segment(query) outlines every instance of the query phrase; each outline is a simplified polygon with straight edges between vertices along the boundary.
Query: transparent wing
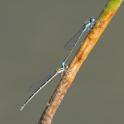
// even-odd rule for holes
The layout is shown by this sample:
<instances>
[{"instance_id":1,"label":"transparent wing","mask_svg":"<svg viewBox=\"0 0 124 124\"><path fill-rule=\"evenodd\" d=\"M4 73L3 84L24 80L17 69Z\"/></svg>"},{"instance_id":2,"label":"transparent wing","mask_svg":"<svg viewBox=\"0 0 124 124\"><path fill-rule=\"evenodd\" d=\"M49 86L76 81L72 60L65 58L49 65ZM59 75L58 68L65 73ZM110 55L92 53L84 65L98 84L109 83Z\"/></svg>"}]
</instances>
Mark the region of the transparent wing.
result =
<instances>
[{"instance_id":1,"label":"transparent wing","mask_svg":"<svg viewBox=\"0 0 124 124\"><path fill-rule=\"evenodd\" d=\"M44 86L49 80L50 79L56 74L56 71L53 72L49 74L45 77L39 81L34 84L30 86L29 91L31 94L32 94L38 90L39 88Z\"/></svg>"},{"instance_id":2,"label":"transparent wing","mask_svg":"<svg viewBox=\"0 0 124 124\"><path fill-rule=\"evenodd\" d=\"M71 50L75 45L77 41L78 43L79 38L84 30L85 30L85 24L82 26L81 27L77 33L64 45L64 49L69 50Z\"/></svg>"},{"instance_id":3,"label":"transparent wing","mask_svg":"<svg viewBox=\"0 0 124 124\"><path fill-rule=\"evenodd\" d=\"M43 80L40 80L39 85L36 86L33 90L31 94L30 96L29 94L29 96L21 107L20 110L21 112L25 107L33 98L36 94L38 94L39 91L45 86L55 77L60 73L56 73L58 72L56 71L53 73L52 73L47 77Z\"/></svg>"}]
</instances>

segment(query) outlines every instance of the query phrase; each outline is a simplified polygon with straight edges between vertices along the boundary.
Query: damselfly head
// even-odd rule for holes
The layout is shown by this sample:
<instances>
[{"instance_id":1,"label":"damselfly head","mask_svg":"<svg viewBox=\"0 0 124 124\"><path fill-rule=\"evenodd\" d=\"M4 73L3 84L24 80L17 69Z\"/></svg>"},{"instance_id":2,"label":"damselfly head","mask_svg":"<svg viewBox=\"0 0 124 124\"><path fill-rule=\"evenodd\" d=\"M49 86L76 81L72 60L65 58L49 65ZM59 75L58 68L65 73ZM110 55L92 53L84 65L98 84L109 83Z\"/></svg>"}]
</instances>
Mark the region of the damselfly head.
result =
<instances>
[{"instance_id":1,"label":"damselfly head","mask_svg":"<svg viewBox=\"0 0 124 124\"><path fill-rule=\"evenodd\" d=\"M61 68L65 68L65 62L62 62L61 64Z\"/></svg>"},{"instance_id":2,"label":"damselfly head","mask_svg":"<svg viewBox=\"0 0 124 124\"><path fill-rule=\"evenodd\" d=\"M62 63L61 61L61 68L66 69L68 69L68 66L65 62L64 60Z\"/></svg>"},{"instance_id":3,"label":"damselfly head","mask_svg":"<svg viewBox=\"0 0 124 124\"><path fill-rule=\"evenodd\" d=\"M94 17L90 17L89 21L90 19L90 23L94 23L95 22L95 18Z\"/></svg>"}]
</instances>

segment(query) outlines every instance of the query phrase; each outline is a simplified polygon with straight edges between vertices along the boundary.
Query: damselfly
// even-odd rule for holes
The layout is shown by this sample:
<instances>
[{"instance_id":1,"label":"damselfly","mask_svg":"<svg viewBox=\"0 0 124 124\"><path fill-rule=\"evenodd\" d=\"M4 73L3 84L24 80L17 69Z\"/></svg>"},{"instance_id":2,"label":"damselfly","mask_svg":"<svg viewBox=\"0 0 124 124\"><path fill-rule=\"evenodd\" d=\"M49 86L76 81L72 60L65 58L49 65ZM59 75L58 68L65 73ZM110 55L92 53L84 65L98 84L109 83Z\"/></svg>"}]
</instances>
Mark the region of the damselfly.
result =
<instances>
[{"instance_id":1,"label":"damselfly","mask_svg":"<svg viewBox=\"0 0 124 124\"><path fill-rule=\"evenodd\" d=\"M87 23L84 23L78 32L68 41L64 47L65 49L70 50L69 54L68 55L61 64L61 68L58 69L42 82L42 80L39 82L41 83L39 87L36 88L24 103L21 107L20 110L21 112L27 104L31 101L36 94L38 94L39 91L43 88L52 80L58 75L63 74L66 70L68 67L67 65L66 67L66 63L69 58L71 55L73 51L77 45L78 43L81 39L86 31L89 31L93 25L95 21L96 20L92 17L90 17L88 21L85 22Z\"/></svg>"}]
</instances>

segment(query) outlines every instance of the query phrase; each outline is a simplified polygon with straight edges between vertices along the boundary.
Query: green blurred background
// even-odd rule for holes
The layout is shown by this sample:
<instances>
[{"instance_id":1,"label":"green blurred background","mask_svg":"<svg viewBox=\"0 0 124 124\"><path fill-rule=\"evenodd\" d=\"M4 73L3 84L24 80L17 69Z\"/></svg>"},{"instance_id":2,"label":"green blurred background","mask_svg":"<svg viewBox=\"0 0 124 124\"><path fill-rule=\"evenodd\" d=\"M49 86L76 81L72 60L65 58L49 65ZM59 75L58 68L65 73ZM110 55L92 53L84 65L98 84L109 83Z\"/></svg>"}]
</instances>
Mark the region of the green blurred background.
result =
<instances>
[{"instance_id":1,"label":"green blurred background","mask_svg":"<svg viewBox=\"0 0 124 124\"><path fill-rule=\"evenodd\" d=\"M107 2L108 0L58 0L12 0L1 0L0 3L0 124L37 124L37 123L51 94L55 88L59 78L53 81L38 94L22 112L19 111L19 107L25 101L26 97L29 93L29 87L33 84L38 81L49 73L55 70L59 65L63 58L68 52L63 49L64 45L80 27L89 16L97 17ZM71 88L65 97L54 118L53 124L124 124L124 55L123 57L124 50L123 33L124 23L123 9L124 5L123 4L102 36L100 40L90 55L78 74Z\"/></svg>"}]
</instances>

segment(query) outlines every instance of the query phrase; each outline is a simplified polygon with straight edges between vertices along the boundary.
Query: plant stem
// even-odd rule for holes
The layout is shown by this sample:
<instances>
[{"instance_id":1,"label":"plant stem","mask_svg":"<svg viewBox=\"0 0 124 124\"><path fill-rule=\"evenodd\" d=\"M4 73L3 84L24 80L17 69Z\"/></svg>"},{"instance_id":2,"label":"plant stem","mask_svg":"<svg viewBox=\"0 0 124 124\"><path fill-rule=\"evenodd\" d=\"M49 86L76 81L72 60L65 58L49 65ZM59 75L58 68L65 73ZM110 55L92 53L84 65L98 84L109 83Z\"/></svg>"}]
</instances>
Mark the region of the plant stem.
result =
<instances>
[{"instance_id":1,"label":"plant stem","mask_svg":"<svg viewBox=\"0 0 124 124\"><path fill-rule=\"evenodd\" d=\"M98 40L112 18L115 14L123 1L124 0L109 0L105 7L102 11L96 22L94 26L91 30L87 35L83 42L82 43L78 51L74 57L67 70L61 80L54 92L50 99L50 100L45 109L39 121L39 124L51 124L53 117L56 111L59 106L65 95L72 83L75 78L77 73L79 70L81 66L84 62L95 45L98 41Z\"/></svg>"}]
</instances>

